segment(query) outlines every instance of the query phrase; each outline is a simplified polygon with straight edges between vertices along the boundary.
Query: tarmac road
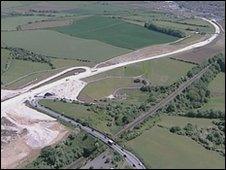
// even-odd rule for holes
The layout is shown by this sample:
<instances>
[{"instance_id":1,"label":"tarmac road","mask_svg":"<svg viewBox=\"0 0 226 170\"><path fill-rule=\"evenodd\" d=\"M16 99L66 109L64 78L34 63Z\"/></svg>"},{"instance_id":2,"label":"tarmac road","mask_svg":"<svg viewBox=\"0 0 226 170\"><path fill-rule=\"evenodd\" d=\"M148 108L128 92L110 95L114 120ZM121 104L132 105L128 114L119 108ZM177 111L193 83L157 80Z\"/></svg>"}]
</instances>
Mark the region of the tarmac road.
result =
<instances>
[{"instance_id":1,"label":"tarmac road","mask_svg":"<svg viewBox=\"0 0 226 170\"><path fill-rule=\"evenodd\" d=\"M33 99L30 101L29 102L30 106L39 111L44 112L50 116L61 120L74 126L80 127L80 128L93 136L97 138L106 144L110 147L117 152L122 155L129 164L132 167L138 169L145 169L145 167L141 161L134 155L130 152L125 149L119 145L111 139L105 134L93 128L86 126L84 126L70 118L63 115L63 114L55 112L40 105L39 106L38 100L42 98L40 97ZM113 141L113 144L109 143L109 141Z\"/></svg>"}]
</instances>

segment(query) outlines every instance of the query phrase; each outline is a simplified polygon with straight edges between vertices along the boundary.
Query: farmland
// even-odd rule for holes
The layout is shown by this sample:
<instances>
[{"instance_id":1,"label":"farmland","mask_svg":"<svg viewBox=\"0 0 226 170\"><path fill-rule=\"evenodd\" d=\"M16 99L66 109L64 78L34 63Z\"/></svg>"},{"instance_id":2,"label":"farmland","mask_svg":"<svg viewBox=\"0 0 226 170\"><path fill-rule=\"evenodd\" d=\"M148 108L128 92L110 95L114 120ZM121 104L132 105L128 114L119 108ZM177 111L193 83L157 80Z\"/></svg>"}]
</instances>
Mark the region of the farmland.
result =
<instances>
[{"instance_id":1,"label":"farmland","mask_svg":"<svg viewBox=\"0 0 226 170\"><path fill-rule=\"evenodd\" d=\"M16 28L17 26L27 24L29 22L41 21L42 20L50 19L52 17L36 16L17 16L13 17L6 17L1 19L1 30L16 30Z\"/></svg>"},{"instance_id":2,"label":"farmland","mask_svg":"<svg viewBox=\"0 0 226 170\"><path fill-rule=\"evenodd\" d=\"M207 150L187 137L172 134L167 130L156 126L151 129L145 132L140 136L128 142L127 145L128 147L133 148L134 152L140 156L144 161L145 164L152 168L159 168L157 169L164 168L224 168L224 158L216 153L212 151Z\"/></svg>"},{"instance_id":3,"label":"farmland","mask_svg":"<svg viewBox=\"0 0 226 170\"><path fill-rule=\"evenodd\" d=\"M190 9L176 1L123 1L119 2L107 1L29 1L15 1L11 2L1 1L1 97L2 147L1 169L16 169L21 168L30 169L110 169L114 168L127 169L185 169L190 168L195 169L225 168L225 163L225 44L224 17L216 15L210 15L212 9L198 13L196 8ZM211 8L217 7L222 10L222 3L208 2Z\"/></svg>"},{"instance_id":4,"label":"farmland","mask_svg":"<svg viewBox=\"0 0 226 170\"><path fill-rule=\"evenodd\" d=\"M53 31L49 30L33 30L35 31L12 32L4 32L0 35L2 35L2 41L9 46L19 47L38 53L52 56L60 58L74 58L90 60L95 62L99 62L113 57L125 53L130 52L130 50L112 46L95 40L87 40L70 36Z\"/></svg>"},{"instance_id":5,"label":"farmland","mask_svg":"<svg viewBox=\"0 0 226 170\"><path fill-rule=\"evenodd\" d=\"M128 23L118 19L113 18L101 17L96 17L94 16L77 21L73 25L57 28L55 30L68 35L75 36L80 38L91 39L99 40L99 41L119 47L129 49L136 49L144 47L149 45L160 44L170 42L178 39L175 37L171 36L161 33L155 31L151 31L141 26L136 25Z\"/></svg>"}]
</instances>

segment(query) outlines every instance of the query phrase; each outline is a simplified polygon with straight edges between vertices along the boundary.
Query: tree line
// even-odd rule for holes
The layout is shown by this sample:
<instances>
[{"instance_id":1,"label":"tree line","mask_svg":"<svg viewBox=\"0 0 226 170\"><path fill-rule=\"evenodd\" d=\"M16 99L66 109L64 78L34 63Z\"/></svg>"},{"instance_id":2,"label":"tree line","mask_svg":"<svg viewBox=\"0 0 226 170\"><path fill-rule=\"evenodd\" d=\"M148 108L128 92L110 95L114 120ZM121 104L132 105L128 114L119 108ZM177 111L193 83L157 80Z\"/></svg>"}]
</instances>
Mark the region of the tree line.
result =
<instances>
[{"instance_id":1,"label":"tree line","mask_svg":"<svg viewBox=\"0 0 226 170\"><path fill-rule=\"evenodd\" d=\"M183 32L179 30L174 29L167 27L162 27L155 24L151 22L147 23L147 21L144 25L144 27L148 28L148 29L156 31L167 34L173 36L177 37L182 38L186 37L186 34Z\"/></svg>"}]
</instances>

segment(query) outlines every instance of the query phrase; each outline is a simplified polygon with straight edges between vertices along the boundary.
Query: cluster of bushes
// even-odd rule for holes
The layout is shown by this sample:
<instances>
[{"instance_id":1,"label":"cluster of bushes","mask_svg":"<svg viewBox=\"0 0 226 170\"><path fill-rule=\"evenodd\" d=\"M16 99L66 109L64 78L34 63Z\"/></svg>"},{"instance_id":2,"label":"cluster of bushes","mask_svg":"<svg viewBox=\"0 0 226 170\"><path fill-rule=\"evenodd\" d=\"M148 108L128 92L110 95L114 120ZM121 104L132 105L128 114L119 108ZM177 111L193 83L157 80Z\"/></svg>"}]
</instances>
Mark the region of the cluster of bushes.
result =
<instances>
[{"instance_id":1,"label":"cluster of bushes","mask_svg":"<svg viewBox=\"0 0 226 170\"><path fill-rule=\"evenodd\" d=\"M189 111L182 115L188 117L203 118L208 118L212 119L219 118L225 118L225 112L219 110L219 111L211 109L209 110L193 110Z\"/></svg>"},{"instance_id":2,"label":"cluster of bushes","mask_svg":"<svg viewBox=\"0 0 226 170\"><path fill-rule=\"evenodd\" d=\"M206 129L200 129L196 126L190 123L187 123L187 124L185 127L181 128L178 126L174 126L169 129L171 133L175 133L179 135L184 135L189 137L199 143L207 149L212 150L213 150L220 152L223 156L225 153L224 149L225 141L225 137L224 132L223 132L217 128L213 127Z\"/></svg>"},{"instance_id":3,"label":"cluster of bushes","mask_svg":"<svg viewBox=\"0 0 226 170\"><path fill-rule=\"evenodd\" d=\"M58 13L58 11L54 10L40 10L30 9L29 12L42 13Z\"/></svg>"},{"instance_id":4,"label":"cluster of bushes","mask_svg":"<svg viewBox=\"0 0 226 170\"><path fill-rule=\"evenodd\" d=\"M92 155L93 159L99 151L102 151L104 146L103 143L95 139L91 136L87 134L83 133L79 132L81 133L73 133L68 136L68 138L55 146L54 147L50 146L44 148L41 152L40 156L34 161L26 166L26 168L52 168L57 169L65 167L79 158L84 157L86 158Z\"/></svg>"},{"instance_id":5,"label":"cluster of bushes","mask_svg":"<svg viewBox=\"0 0 226 170\"><path fill-rule=\"evenodd\" d=\"M216 75L222 70L220 65L222 62L223 58L222 54L219 54L200 65L195 67L191 70L188 72L187 77L192 77L203 69L204 67L209 66L209 70L205 72L199 80L193 83L187 88L185 89L183 93L177 96L166 108L166 112L170 113L171 112L176 112L185 110L192 109L200 108L203 104L207 102L210 97L210 92L208 89L208 85L211 80L213 80Z\"/></svg>"},{"instance_id":6,"label":"cluster of bushes","mask_svg":"<svg viewBox=\"0 0 226 170\"><path fill-rule=\"evenodd\" d=\"M179 30L171 29L173 28L162 27L158 26L153 23L149 22L151 23L145 23L144 27L148 28L148 29L156 31L170 35L181 38L185 37L186 35L185 33Z\"/></svg>"},{"instance_id":7,"label":"cluster of bushes","mask_svg":"<svg viewBox=\"0 0 226 170\"><path fill-rule=\"evenodd\" d=\"M111 123L113 123L117 126L123 126L127 124L136 118L138 114L142 111L146 111L147 109L146 105L142 104L138 105L133 105L135 104L129 105L121 103L110 103L104 106L101 106L101 110L105 113L102 113L110 116L109 123L108 122L107 126L112 126L113 124Z\"/></svg>"},{"instance_id":8,"label":"cluster of bushes","mask_svg":"<svg viewBox=\"0 0 226 170\"><path fill-rule=\"evenodd\" d=\"M213 121L212 123L216 125L217 125L218 129L224 132L225 132L225 119L221 119L220 121Z\"/></svg>"},{"instance_id":9,"label":"cluster of bushes","mask_svg":"<svg viewBox=\"0 0 226 170\"><path fill-rule=\"evenodd\" d=\"M134 127L132 130L128 130L128 131L120 135L120 139L125 139L127 141L134 139L142 134L144 130L146 130L150 129L154 126L156 125L156 124L160 119L159 115L157 113L154 117L150 117L146 119L142 122Z\"/></svg>"},{"instance_id":10,"label":"cluster of bushes","mask_svg":"<svg viewBox=\"0 0 226 170\"><path fill-rule=\"evenodd\" d=\"M49 56L41 55L42 54L37 54L27 50L21 48L9 47L4 47L7 49L11 51L11 53L10 53L13 59L24 60L35 62L46 63L53 69L55 68L51 62L51 60Z\"/></svg>"},{"instance_id":11,"label":"cluster of bushes","mask_svg":"<svg viewBox=\"0 0 226 170\"><path fill-rule=\"evenodd\" d=\"M13 16L44 16L49 17L53 17L56 15L50 14L46 14L42 13L36 14L30 12L22 13L13 12L8 15Z\"/></svg>"}]
</instances>

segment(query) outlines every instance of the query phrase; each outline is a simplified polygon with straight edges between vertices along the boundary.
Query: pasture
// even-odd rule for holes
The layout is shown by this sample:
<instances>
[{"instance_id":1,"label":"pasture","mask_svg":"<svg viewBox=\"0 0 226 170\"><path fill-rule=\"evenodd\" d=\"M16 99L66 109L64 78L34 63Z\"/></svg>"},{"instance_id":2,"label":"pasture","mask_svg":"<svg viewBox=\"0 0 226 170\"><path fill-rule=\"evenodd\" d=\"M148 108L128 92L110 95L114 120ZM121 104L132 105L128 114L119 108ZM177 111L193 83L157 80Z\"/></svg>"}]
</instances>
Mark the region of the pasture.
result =
<instances>
[{"instance_id":1,"label":"pasture","mask_svg":"<svg viewBox=\"0 0 226 170\"><path fill-rule=\"evenodd\" d=\"M168 169L181 168L181 169L188 168L224 168L225 164L224 162L224 158L217 153L213 151L207 150L197 143L191 139L186 137L175 134L170 133L167 129L165 129L155 126L149 130L145 131L142 135L128 142L126 145L134 151L139 157L143 159L144 163L150 168L154 168L159 169L164 168Z\"/></svg>"},{"instance_id":2,"label":"pasture","mask_svg":"<svg viewBox=\"0 0 226 170\"><path fill-rule=\"evenodd\" d=\"M19 47L38 53L55 57L61 58L82 59L89 60L95 62L105 61L107 59L126 53L130 52L130 50L117 47L99 41L93 40L88 40L74 37L59 33L55 31L47 30L31 30L33 31L11 32L2 32L2 39L1 44L3 42L9 46Z\"/></svg>"},{"instance_id":3,"label":"pasture","mask_svg":"<svg viewBox=\"0 0 226 170\"><path fill-rule=\"evenodd\" d=\"M178 38L169 35L154 31L149 30L142 26L137 25L126 22L119 19L106 17L93 16L78 21L71 25L57 28L53 29L62 33L81 38L98 40L99 41L119 47L133 50L136 49L151 45L171 42L177 40Z\"/></svg>"}]
</instances>

